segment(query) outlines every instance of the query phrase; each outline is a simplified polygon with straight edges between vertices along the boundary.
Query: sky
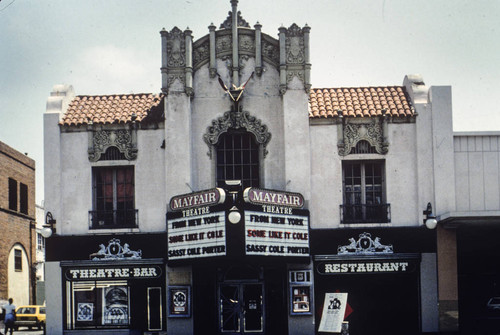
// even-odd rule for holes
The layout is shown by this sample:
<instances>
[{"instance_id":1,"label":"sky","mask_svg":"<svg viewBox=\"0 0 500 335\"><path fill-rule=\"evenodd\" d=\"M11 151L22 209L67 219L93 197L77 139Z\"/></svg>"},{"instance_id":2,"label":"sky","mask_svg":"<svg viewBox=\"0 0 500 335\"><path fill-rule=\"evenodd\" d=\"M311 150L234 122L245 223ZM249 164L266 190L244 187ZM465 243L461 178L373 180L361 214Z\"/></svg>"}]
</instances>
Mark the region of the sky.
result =
<instances>
[{"instance_id":1,"label":"sky","mask_svg":"<svg viewBox=\"0 0 500 335\"><path fill-rule=\"evenodd\" d=\"M306 24L311 27L312 88L402 85L406 74L420 74L427 86L452 86L453 126L455 131L500 131L500 108L496 102L500 85L500 0L240 0L237 8L252 28L259 21L264 33L276 38L280 26L290 27L294 23L302 27ZM208 33L208 26L213 22L218 28L232 8L228 0L0 0L0 141L36 160L36 202L41 205L43 198L43 115L50 92L55 84L71 84L77 95L90 95L136 93L159 93L161 85L161 41L159 32L163 27L169 31L176 26L182 30L191 28L195 41Z\"/></svg>"}]
</instances>

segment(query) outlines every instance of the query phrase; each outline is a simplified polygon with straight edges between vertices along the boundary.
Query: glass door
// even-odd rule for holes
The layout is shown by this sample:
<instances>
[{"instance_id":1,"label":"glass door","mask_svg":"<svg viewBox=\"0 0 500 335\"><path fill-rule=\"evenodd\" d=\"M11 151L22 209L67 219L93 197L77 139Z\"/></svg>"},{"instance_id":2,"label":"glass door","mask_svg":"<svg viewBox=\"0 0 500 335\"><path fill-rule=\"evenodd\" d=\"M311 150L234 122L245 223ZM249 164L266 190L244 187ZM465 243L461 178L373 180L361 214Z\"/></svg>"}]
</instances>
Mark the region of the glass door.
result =
<instances>
[{"instance_id":1,"label":"glass door","mask_svg":"<svg viewBox=\"0 0 500 335\"><path fill-rule=\"evenodd\" d=\"M219 329L220 333L229 334L262 334L264 331L264 314L263 285L260 283L221 283L219 286L219 316L220 320Z\"/></svg>"}]
</instances>

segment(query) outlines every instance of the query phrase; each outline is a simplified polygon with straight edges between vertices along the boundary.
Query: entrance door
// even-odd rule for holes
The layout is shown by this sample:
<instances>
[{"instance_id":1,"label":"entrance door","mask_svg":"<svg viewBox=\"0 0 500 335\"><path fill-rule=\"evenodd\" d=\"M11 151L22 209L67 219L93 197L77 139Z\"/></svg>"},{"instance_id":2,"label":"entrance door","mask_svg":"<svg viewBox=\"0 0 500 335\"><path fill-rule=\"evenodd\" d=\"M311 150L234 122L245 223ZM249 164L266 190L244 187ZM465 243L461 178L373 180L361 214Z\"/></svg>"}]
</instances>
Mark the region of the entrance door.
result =
<instances>
[{"instance_id":1,"label":"entrance door","mask_svg":"<svg viewBox=\"0 0 500 335\"><path fill-rule=\"evenodd\" d=\"M262 334L264 331L264 316L263 283L239 283L223 283L219 284L219 332L225 334Z\"/></svg>"}]
</instances>

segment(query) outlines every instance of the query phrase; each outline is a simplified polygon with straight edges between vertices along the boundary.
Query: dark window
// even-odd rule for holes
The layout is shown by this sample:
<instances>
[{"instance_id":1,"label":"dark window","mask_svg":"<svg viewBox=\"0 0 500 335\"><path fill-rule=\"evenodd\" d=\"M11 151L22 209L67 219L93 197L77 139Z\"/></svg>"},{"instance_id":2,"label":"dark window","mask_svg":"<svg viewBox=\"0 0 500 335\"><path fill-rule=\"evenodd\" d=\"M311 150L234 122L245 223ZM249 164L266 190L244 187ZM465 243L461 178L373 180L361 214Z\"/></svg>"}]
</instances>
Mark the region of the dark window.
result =
<instances>
[{"instance_id":1,"label":"dark window","mask_svg":"<svg viewBox=\"0 0 500 335\"><path fill-rule=\"evenodd\" d=\"M93 169L93 197L94 207L91 213L91 228L112 228L133 227L137 227L137 211L134 207L134 170L133 166L128 166L124 167L97 167Z\"/></svg>"},{"instance_id":2,"label":"dark window","mask_svg":"<svg viewBox=\"0 0 500 335\"><path fill-rule=\"evenodd\" d=\"M377 223L385 223L390 222L389 213L389 205L385 203L384 194L384 161L343 161L343 176L344 204L342 207L342 223L364 223L368 222Z\"/></svg>"},{"instance_id":3,"label":"dark window","mask_svg":"<svg viewBox=\"0 0 500 335\"><path fill-rule=\"evenodd\" d=\"M217 153L217 170L216 175L217 181L217 185L221 187L225 185L224 180L241 180L244 188L249 187L259 187L259 171L260 167L259 160L259 146L256 142L253 134L246 132L229 131L221 135L216 147Z\"/></svg>"},{"instance_id":4,"label":"dark window","mask_svg":"<svg viewBox=\"0 0 500 335\"><path fill-rule=\"evenodd\" d=\"M11 178L8 179L9 195L9 209L15 211L17 211L17 201L18 203L17 194L17 181Z\"/></svg>"},{"instance_id":5,"label":"dark window","mask_svg":"<svg viewBox=\"0 0 500 335\"><path fill-rule=\"evenodd\" d=\"M22 271L22 250L18 249L14 249L14 259L15 271Z\"/></svg>"},{"instance_id":6,"label":"dark window","mask_svg":"<svg viewBox=\"0 0 500 335\"><path fill-rule=\"evenodd\" d=\"M28 214L28 186L22 183L20 183L20 212L24 214Z\"/></svg>"},{"instance_id":7,"label":"dark window","mask_svg":"<svg viewBox=\"0 0 500 335\"><path fill-rule=\"evenodd\" d=\"M65 311L69 317L68 321L65 325L66 329L101 329L110 328L106 333L110 334L118 332L123 333L115 330L118 328L128 328L131 317L130 310L130 290L127 281L122 281L115 280L111 281L89 281L73 282L67 281L67 288L70 290L66 300Z\"/></svg>"}]
</instances>

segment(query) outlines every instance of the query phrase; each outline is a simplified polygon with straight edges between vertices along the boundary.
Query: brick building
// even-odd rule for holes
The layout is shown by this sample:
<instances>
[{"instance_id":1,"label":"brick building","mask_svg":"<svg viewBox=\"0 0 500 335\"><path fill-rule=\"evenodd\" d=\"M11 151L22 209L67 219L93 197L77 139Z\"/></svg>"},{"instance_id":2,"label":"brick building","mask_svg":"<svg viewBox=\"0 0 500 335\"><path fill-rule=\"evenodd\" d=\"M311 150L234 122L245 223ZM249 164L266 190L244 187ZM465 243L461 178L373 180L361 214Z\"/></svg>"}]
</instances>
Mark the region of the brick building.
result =
<instances>
[{"instance_id":1,"label":"brick building","mask_svg":"<svg viewBox=\"0 0 500 335\"><path fill-rule=\"evenodd\" d=\"M0 300L6 300L11 296L17 306L34 302L34 277L32 273L36 244L35 217L35 161L0 141L0 228L2 232L0 239Z\"/></svg>"}]
</instances>

